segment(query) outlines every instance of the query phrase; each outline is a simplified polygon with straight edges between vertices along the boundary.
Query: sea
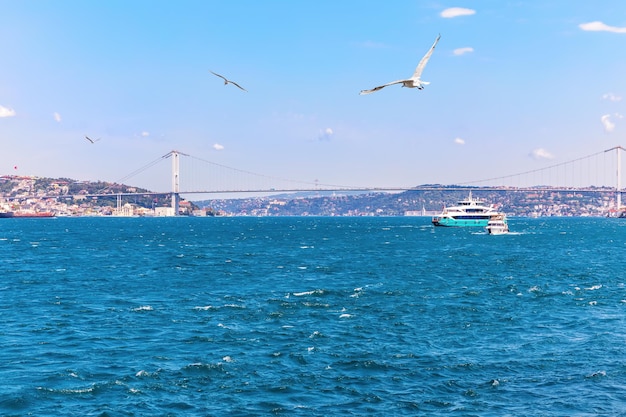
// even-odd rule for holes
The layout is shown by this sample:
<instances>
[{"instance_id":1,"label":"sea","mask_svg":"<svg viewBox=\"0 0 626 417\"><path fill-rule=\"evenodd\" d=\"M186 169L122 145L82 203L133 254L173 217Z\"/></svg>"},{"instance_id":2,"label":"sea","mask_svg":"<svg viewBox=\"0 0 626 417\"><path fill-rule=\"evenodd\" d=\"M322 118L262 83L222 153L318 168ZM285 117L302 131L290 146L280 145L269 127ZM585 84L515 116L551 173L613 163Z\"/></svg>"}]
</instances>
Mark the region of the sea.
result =
<instances>
[{"instance_id":1,"label":"sea","mask_svg":"<svg viewBox=\"0 0 626 417\"><path fill-rule=\"evenodd\" d=\"M491 237L481 228L435 228L427 217L205 217L143 218L62 217L49 219L0 219L0 415L9 416L497 416L626 416L626 220L613 218L509 218L510 234Z\"/></svg>"}]
</instances>

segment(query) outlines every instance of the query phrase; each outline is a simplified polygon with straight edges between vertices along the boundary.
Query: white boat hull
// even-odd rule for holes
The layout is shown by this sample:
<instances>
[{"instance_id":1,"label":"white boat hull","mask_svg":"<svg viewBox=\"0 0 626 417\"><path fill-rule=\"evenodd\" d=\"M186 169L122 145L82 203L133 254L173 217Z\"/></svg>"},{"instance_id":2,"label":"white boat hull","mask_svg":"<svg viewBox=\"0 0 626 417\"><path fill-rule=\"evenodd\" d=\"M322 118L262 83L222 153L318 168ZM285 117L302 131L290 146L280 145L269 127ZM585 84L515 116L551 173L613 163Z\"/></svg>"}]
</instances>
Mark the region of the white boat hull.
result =
<instances>
[{"instance_id":1,"label":"white boat hull","mask_svg":"<svg viewBox=\"0 0 626 417\"><path fill-rule=\"evenodd\" d=\"M488 234L493 235L498 235L505 234L509 232L508 224L505 216L501 214L493 217L487 224L486 229Z\"/></svg>"},{"instance_id":2,"label":"white boat hull","mask_svg":"<svg viewBox=\"0 0 626 417\"><path fill-rule=\"evenodd\" d=\"M488 234L493 235L499 235L508 233L509 231L507 226L501 227L503 226L487 226L487 230Z\"/></svg>"}]
</instances>

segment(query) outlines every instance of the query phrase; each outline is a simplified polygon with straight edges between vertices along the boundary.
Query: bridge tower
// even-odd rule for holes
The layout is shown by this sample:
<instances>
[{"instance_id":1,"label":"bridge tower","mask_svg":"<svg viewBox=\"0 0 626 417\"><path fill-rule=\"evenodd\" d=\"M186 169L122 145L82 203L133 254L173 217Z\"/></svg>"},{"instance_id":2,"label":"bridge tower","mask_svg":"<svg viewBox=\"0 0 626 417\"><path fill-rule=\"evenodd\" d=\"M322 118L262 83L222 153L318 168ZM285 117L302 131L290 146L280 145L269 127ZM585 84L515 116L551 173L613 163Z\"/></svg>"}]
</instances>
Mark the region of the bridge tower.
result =
<instances>
[{"instance_id":1,"label":"bridge tower","mask_svg":"<svg viewBox=\"0 0 626 417\"><path fill-rule=\"evenodd\" d=\"M179 152L174 150L169 153L172 159L172 194L171 192L172 207L174 214L174 216L178 216L179 212L179 203L180 199L179 190Z\"/></svg>"},{"instance_id":2,"label":"bridge tower","mask_svg":"<svg viewBox=\"0 0 626 417\"><path fill-rule=\"evenodd\" d=\"M621 199L622 195L621 190L621 157L620 150L624 150L625 149L618 145L617 150L617 185L616 183L617 191L617 210L620 211L622 206L621 203Z\"/></svg>"},{"instance_id":3,"label":"bridge tower","mask_svg":"<svg viewBox=\"0 0 626 417\"><path fill-rule=\"evenodd\" d=\"M615 150L617 158L617 170L616 177L617 175L616 188L616 208L618 212L622 210L622 204L621 199L622 195L621 182L621 155L620 151L626 151L624 147L620 146L616 146L612 148L605 151L606 152Z\"/></svg>"}]
</instances>

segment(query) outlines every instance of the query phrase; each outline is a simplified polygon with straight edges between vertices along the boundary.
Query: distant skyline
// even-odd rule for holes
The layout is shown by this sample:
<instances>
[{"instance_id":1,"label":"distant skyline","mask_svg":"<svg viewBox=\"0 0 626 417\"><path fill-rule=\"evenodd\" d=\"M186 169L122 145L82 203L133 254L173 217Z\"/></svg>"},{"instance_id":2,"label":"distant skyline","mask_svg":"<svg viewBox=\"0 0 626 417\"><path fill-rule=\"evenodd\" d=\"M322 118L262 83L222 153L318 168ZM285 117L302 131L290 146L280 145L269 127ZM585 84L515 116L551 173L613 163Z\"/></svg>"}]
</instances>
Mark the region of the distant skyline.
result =
<instances>
[{"instance_id":1,"label":"distant skyline","mask_svg":"<svg viewBox=\"0 0 626 417\"><path fill-rule=\"evenodd\" d=\"M0 74L0 175L15 174L114 182L174 149L225 166L281 178L368 187L403 186L431 183L449 184L515 174L575 159L626 143L626 3L620 0L591 2L559 0L503 2L495 0L454 2L399 0L394 2L345 0L185 1L111 0L107 2L0 0L0 55L3 59ZM422 90L392 86L362 97L359 91L410 76L438 33L442 36L421 77L431 83ZM171 188L168 167L164 171L129 180L129 184L159 191ZM211 71L239 83L247 92L226 84ZM101 139L91 144L85 137Z\"/></svg>"}]
</instances>

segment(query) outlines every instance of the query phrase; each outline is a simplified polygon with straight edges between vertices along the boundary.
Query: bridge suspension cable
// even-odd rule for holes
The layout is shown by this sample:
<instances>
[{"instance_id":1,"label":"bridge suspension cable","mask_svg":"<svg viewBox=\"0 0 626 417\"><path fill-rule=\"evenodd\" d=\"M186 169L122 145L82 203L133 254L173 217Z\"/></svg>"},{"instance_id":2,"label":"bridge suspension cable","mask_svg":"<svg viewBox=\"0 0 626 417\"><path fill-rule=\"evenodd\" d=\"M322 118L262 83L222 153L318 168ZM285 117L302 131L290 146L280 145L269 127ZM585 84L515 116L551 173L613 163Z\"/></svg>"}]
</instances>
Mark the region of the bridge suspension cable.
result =
<instances>
[{"instance_id":1,"label":"bridge suspension cable","mask_svg":"<svg viewBox=\"0 0 626 417\"><path fill-rule=\"evenodd\" d=\"M141 173L145 171L155 165L161 162L172 154L172 152L169 152L169 153L160 157L136 170L117 180L116 183L122 183L122 182L132 178Z\"/></svg>"},{"instance_id":2,"label":"bridge suspension cable","mask_svg":"<svg viewBox=\"0 0 626 417\"><path fill-rule=\"evenodd\" d=\"M310 189L315 189L326 188L335 189L356 190L363 189L363 187L320 183L317 181L312 181L294 180L263 174L261 174L246 170L231 167L190 155L184 155L189 158L212 166L217 167L237 173L247 175L253 177L276 181L284 183L296 184L311 187Z\"/></svg>"},{"instance_id":3,"label":"bridge suspension cable","mask_svg":"<svg viewBox=\"0 0 626 417\"><path fill-rule=\"evenodd\" d=\"M534 175L534 174L546 172L564 167L571 166L577 162L588 160L595 158L601 155L605 155L607 152L618 149L619 150L625 150L620 146L603 151L598 152L585 156L545 167L535 169L507 175L478 180L462 182L456 183L459 185L471 185L485 183L490 183L496 181L502 181L524 176ZM619 154L618 156L618 162L619 160Z\"/></svg>"}]
</instances>

